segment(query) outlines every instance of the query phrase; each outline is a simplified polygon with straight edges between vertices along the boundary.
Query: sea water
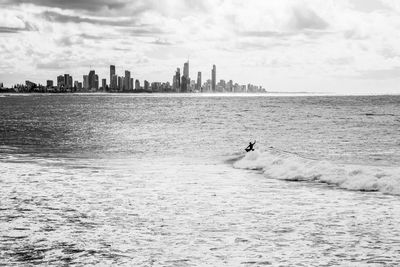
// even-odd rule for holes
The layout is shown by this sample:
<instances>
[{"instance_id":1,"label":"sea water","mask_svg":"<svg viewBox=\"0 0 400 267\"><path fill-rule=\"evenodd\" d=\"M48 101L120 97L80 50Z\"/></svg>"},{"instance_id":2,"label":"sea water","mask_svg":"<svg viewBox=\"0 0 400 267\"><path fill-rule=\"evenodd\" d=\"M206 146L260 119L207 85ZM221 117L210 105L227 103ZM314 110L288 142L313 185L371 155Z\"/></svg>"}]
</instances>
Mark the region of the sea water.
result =
<instances>
[{"instance_id":1,"label":"sea water","mask_svg":"<svg viewBox=\"0 0 400 267\"><path fill-rule=\"evenodd\" d=\"M8 95L0 99L0 265L43 265L208 266L400 266L400 96L292 96L280 97L264 95L234 96L202 95L74 95ZM245 153L244 148L255 139L257 151Z\"/></svg>"}]
</instances>

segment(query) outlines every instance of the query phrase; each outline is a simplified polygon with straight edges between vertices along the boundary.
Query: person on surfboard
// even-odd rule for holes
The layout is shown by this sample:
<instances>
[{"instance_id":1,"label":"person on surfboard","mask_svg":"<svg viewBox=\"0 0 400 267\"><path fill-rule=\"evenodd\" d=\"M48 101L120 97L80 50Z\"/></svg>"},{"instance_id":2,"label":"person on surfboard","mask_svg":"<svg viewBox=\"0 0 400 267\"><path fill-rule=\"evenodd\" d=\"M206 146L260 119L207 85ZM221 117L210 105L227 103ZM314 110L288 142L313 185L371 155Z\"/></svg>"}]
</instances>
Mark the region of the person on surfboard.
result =
<instances>
[{"instance_id":1,"label":"person on surfboard","mask_svg":"<svg viewBox=\"0 0 400 267\"><path fill-rule=\"evenodd\" d=\"M255 140L254 143L251 143L250 141L249 146L244 150L247 152L254 151L254 146L256 142Z\"/></svg>"}]
</instances>

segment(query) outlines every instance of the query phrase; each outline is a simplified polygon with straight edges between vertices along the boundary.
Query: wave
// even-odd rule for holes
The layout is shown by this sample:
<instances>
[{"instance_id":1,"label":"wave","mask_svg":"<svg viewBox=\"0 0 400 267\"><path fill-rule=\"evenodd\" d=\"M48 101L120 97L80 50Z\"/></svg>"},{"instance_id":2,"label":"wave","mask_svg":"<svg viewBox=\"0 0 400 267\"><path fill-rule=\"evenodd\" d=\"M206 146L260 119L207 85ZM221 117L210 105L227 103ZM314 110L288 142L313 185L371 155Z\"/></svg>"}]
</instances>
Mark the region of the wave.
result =
<instances>
[{"instance_id":1,"label":"wave","mask_svg":"<svg viewBox=\"0 0 400 267\"><path fill-rule=\"evenodd\" d=\"M262 153L257 151L248 153L242 158L233 163L234 168L256 170L262 171L268 177L278 179L294 181L315 181L335 185L341 188L350 190L367 191L377 191L388 194L400 195L400 167L375 166L343 164L338 164L331 162L304 158L294 154L276 150L270 150Z\"/></svg>"}]
</instances>

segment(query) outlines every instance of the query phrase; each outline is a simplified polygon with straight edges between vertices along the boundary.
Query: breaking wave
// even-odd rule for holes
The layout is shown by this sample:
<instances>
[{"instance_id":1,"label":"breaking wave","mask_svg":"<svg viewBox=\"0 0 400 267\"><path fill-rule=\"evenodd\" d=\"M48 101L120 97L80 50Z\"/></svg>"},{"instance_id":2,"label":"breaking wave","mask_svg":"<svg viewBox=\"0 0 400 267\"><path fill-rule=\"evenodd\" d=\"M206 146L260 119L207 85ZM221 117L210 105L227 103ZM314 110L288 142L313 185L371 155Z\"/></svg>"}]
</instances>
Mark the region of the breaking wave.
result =
<instances>
[{"instance_id":1,"label":"breaking wave","mask_svg":"<svg viewBox=\"0 0 400 267\"><path fill-rule=\"evenodd\" d=\"M400 167L373 166L363 165L338 164L327 161L322 161L304 158L297 155L276 150L271 150L261 153L257 151L248 153L242 158L233 163L233 167L241 169L260 170L268 177L278 179L296 181L315 181L335 185L341 188L350 190L369 191L378 191L389 194L400 195Z\"/></svg>"}]
</instances>

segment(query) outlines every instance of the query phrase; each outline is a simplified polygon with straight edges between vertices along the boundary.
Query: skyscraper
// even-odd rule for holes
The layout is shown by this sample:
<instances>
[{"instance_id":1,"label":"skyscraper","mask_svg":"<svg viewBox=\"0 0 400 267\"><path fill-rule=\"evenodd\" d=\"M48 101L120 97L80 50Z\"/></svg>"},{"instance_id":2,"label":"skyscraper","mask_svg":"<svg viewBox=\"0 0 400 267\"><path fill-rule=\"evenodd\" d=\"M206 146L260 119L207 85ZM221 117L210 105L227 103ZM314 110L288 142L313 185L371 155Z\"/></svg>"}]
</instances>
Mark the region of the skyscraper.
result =
<instances>
[{"instance_id":1,"label":"skyscraper","mask_svg":"<svg viewBox=\"0 0 400 267\"><path fill-rule=\"evenodd\" d=\"M180 68L177 68L175 76L176 82L175 81L176 86L175 90L178 92L180 91L181 83L181 79Z\"/></svg>"},{"instance_id":2,"label":"skyscraper","mask_svg":"<svg viewBox=\"0 0 400 267\"><path fill-rule=\"evenodd\" d=\"M123 90L127 90L125 91L129 90L130 86L129 87L130 81L130 71L125 70L125 72L124 85Z\"/></svg>"},{"instance_id":3,"label":"skyscraper","mask_svg":"<svg viewBox=\"0 0 400 267\"><path fill-rule=\"evenodd\" d=\"M102 90L105 91L106 89L106 84L107 86L106 82L106 79L102 79Z\"/></svg>"},{"instance_id":4,"label":"skyscraper","mask_svg":"<svg viewBox=\"0 0 400 267\"><path fill-rule=\"evenodd\" d=\"M137 78L135 81L135 90L140 90L140 82Z\"/></svg>"},{"instance_id":5,"label":"skyscraper","mask_svg":"<svg viewBox=\"0 0 400 267\"><path fill-rule=\"evenodd\" d=\"M88 88L86 89L91 90L96 88L96 77L95 77L96 75L94 70L92 70L89 72L88 79Z\"/></svg>"},{"instance_id":6,"label":"skyscraper","mask_svg":"<svg viewBox=\"0 0 400 267\"><path fill-rule=\"evenodd\" d=\"M184 65L183 74L181 86L182 92L188 92L190 88L190 84L189 69L189 61L185 62Z\"/></svg>"},{"instance_id":7,"label":"skyscraper","mask_svg":"<svg viewBox=\"0 0 400 267\"><path fill-rule=\"evenodd\" d=\"M198 72L197 79L196 90L200 90L199 91L201 90L202 81L201 72Z\"/></svg>"},{"instance_id":8,"label":"skyscraper","mask_svg":"<svg viewBox=\"0 0 400 267\"><path fill-rule=\"evenodd\" d=\"M129 86L129 90L132 91L133 90L133 86L134 80L133 78L130 78Z\"/></svg>"},{"instance_id":9,"label":"skyscraper","mask_svg":"<svg viewBox=\"0 0 400 267\"><path fill-rule=\"evenodd\" d=\"M124 78L120 76L118 78L118 90L121 91L123 90L123 84Z\"/></svg>"},{"instance_id":10,"label":"skyscraper","mask_svg":"<svg viewBox=\"0 0 400 267\"><path fill-rule=\"evenodd\" d=\"M70 77L69 74L64 74L64 87L66 88L70 88L71 86L69 83L70 79L68 78Z\"/></svg>"},{"instance_id":11,"label":"skyscraper","mask_svg":"<svg viewBox=\"0 0 400 267\"><path fill-rule=\"evenodd\" d=\"M99 78L97 74L95 76L95 90L97 91L99 88Z\"/></svg>"},{"instance_id":12,"label":"skyscraper","mask_svg":"<svg viewBox=\"0 0 400 267\"><path fill-rule=\"evenodd\" d=\"M57 86L59 89L65 86L65 80L63 75L59 75L57 78Z\"/></svg>"},{"instance_id":13,"label":"skyscraper","mask_svg":"<svg viewBox=\"0 0 400 267\"><path fill-rule=\"evenodd\" d=\"M115 65L110 65L110 86L112 89L116 89L112 87L113 76L115 75Z\"/></svg>"},{"instance_id":14,"label":"skyscraper","mask_svg":"<svg viewBox=\"0 0 400 267\"><path fill-rule=\"evenodd\" d=\"M213 65L212 73L211 77L212 75L212 81L211 86L212 92L215 92L216 90L216 67L217 66Z\"/></svg>"},{"instance_id":15,"label":"skyscraper","mask_svg":"<svg viewBox=\"0 0 400 267\"><path fill-rule=\"evenodd\" d=\"M184 62L184 66L183 75L187 78L185 79L189 80L189 62L188 60L185 64Z\"/></svg>"},{"instance_id":16,"label":"skyscraper","mask_svg":"<svg viewBox=\"0 0 400 267\"><path fill-rule=\"evenodd\" d=\"M174 89L175 91L177 86L176 83L176 75L173 75L172 84L173 91Z\"/></svg>"},{"instance_id":17,"label":"skyscraper","mask_svg":"<svg viewBox=\"0 0 400 267\"><path fill-rule=\"evenodd\" d=\"M116 75L112 75L112 80L110 84L111 84L110 89L112 90L116 90L118 87L118 76Z\"/></svg>"},{"instance_id":18,"label":"skyscraper","mask_svg":"<svg viewBox=\"0 0 400 267\"><path fill-rule=\"evenodd\" d=\"M87 75L83 75L83 88L86 90L90 89L89 88L89 76Z\"/></svg>"},{"instance_id":19,"label":"skyscraper","mask_svg":"<svg viewBox=\"0 0 400 267\"><path fill-rule=\"evenodd\" d=\"M181 79L181 91L179 91L183 93L188 91L188 81L185 75L183 75Z\"/></svg>"}]
</instances>

